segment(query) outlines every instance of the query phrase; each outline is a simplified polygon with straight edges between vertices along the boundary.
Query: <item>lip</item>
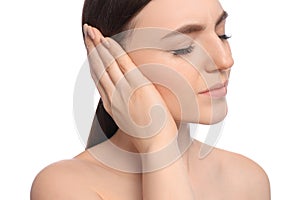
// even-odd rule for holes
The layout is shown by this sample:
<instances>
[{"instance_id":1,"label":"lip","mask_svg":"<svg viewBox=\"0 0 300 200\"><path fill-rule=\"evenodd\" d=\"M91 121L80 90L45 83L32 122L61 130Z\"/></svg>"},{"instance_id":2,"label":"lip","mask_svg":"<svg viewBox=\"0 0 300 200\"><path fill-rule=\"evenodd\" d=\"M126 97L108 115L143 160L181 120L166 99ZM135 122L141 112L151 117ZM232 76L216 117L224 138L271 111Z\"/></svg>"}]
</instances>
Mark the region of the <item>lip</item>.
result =
<instances>
[{"instance_id":1,"label":"lip","mask_svg":"<svg viewBox=\"0 0 300 200\"><path fill-rule=\"evenodd\" d=\"M204 95L211 96L213 98L218 98L225 97L227 93L227 89L228 81L223 82L225 83L218 83L214 85L208 89L207 89L203 91L199 92L199 94Z\"/></svg>"}]
</instances>

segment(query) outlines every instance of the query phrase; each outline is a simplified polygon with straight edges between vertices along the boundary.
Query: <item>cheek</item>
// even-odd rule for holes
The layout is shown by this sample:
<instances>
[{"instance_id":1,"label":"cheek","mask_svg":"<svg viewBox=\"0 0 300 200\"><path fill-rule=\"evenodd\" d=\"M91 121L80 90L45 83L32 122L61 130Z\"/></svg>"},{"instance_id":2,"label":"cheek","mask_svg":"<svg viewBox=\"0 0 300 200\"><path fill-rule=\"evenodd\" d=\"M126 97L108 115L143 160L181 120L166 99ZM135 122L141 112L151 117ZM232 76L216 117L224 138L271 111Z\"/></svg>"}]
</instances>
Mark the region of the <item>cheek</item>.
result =
<instances>
[{"instance_id":1,"label":"cheek","mask_svg":"<svg viewBox=\"0 0 300 200\"><path fill-rule=\"evenodd\" d=\"M131 52L127 52L127 53L134 63L138 66L146 64L155 63L159 63L163 62L163 57L158 55L155 52L155 50L148 49L144 49L142 50L138 50Z\"/></svg>"},{"instance_id":2,"label":"cheek","mask_svg":"<svg viewBox=\"0 0 300 200\"><path fill-rule=\"evenodd\" d=\"M161 95L165 102L168 108L175 120L181 120L181 116L185 119L190 120L198 118L199 110L199 103L200 103L197 99L197 94L201 85L203 85L203 81L197 69L181 58L167 55L164 55L164 53L160 53L152 52L149 50L144 50L142 51L131 52L129 56L130 56L135 64L140 67L141 70L148 79L153 82L156 88ZM153 71L150 76L145 72L141 66L151 63L150 67ZM164 66L155 68L154 63ZM153 74L156 74L154 78L153 80Z\"/></svg>"},{"instance_id":3,"label":"cheek","mask_svg":"<svg viewBox=\"0 0 300 200\"><path fill-rule=\"evenodd\" d=\"M176 57L169 53L155 50L151 50L145 49L147 50L140 50L128 53L132 60L137 66L153 64L153 65L157 64L167 68L171 70L179 76L183 78L189 85L193 86L196 84L201 84L198 82L201 82L201 77L199 73L199 70L197 70L191 65L183 59L179 57ZM158 73L164 73L163 70Z\"/></svg>"},{"instance_id":4,"label":"cheek","mask_svg":"<svg viewBox=\"0 0 300 200\"><path fill-rule=\"evenodd\" d=\"M181 114L182 116L182 111L180 103L180 101L174 93L173 92L175 91L172 91L165 87L157 84L155 84L155 86L158 91L164 100L164 103L165 101L167 107L174 119L174 120L179 121L183 120L182 119Z\"/></svg>"}]
</instances>

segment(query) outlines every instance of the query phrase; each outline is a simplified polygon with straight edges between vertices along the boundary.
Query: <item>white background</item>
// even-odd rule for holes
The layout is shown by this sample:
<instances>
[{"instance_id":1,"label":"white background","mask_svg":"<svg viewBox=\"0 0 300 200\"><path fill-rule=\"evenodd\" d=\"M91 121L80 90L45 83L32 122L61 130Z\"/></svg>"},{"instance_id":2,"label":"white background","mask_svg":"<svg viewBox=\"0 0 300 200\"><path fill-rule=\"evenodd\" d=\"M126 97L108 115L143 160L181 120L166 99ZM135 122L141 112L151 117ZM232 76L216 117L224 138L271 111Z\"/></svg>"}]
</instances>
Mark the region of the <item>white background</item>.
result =
<instances>
[{"instance_id":1,"label":"white background","mask_svg":"<svg viewBox=\"0 0 300 200\"><path fill-rule=\"evenodd\" d=\"M0 6L0 52L0 131L1 137L0 148L0 199L29 199L29 195L31 184L36 174L45 166L59 160L71 158L84 150L76 131L73 118L73 91L76 77L82 64L85 60L85 51L82 39L81 28L81 11L84 0L62 0L42 1L32 0L22 1L1 1ZM230 40L235 60L235 65L232 71L228 96L229 112L222 136L217 146L224 149L240 153L254 160L262 166L269 176L271 182L272 196L273 200L288 199L300 199L299 184L300 175L298 135L300 134L299 121L300 106L299 83L299 74L300 70L299 59L300 31L299 25L300 14L297 1L255 0L248 1L228 0L222 0L224 7L229 13L228 30L234 36Z\"/></svg>"}]
</instances>

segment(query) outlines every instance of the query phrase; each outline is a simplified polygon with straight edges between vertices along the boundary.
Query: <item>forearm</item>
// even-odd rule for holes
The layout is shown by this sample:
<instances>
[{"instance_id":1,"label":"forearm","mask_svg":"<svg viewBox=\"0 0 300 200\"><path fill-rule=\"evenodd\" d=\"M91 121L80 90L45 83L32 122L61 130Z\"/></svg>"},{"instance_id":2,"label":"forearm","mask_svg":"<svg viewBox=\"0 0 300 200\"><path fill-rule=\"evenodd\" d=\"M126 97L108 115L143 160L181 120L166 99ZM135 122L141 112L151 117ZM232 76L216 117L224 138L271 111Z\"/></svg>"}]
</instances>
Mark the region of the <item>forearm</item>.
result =
<instances>
[{"instance_id":1,"label":"forearm","mask_svg":"<svg viewBox=\"0 0 300 200\"><path fill-rule=\"evenodd\" d=\"M143 168L147 171L151 171L143 173L143 200L195 200L193 193L186 166L185 167L183 159L180 155L180 152L176 145L170 145L173 147L169 147L167 151L153 155L145 156L143 159ZM171 163L172 164L166 163L175 159L176 155L178 159Z\"/></svg>"}]
</instances>

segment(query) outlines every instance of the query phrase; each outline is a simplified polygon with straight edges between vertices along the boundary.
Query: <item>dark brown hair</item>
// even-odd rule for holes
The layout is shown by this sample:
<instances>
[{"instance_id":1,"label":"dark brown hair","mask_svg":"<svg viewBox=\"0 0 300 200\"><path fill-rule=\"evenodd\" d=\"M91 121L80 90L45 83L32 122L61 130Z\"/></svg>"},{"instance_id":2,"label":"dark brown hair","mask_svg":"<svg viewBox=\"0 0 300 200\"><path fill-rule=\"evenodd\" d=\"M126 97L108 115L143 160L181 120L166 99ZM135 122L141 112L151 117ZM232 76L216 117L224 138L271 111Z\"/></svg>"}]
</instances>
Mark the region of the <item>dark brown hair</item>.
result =
<instances>
[{"instance_id":1,"label":"dark brown hair","mask_svg":"<svg viewBox=\"0 0 300 200\"><path fill-rule=\"evenodd\" d=\"M152 0L85 0L83 8L82 19L82 26L86 23L100 30L104 37L111 37L123 31L127 30L132 27L132 19ZM86 148L89 148L99 143L104 141L108 138L112 137L118 129L118 127L114 121L104 108L102 100L100 98L93 121L89 137L87 143Z\"/></svg>"}]
</instances>

